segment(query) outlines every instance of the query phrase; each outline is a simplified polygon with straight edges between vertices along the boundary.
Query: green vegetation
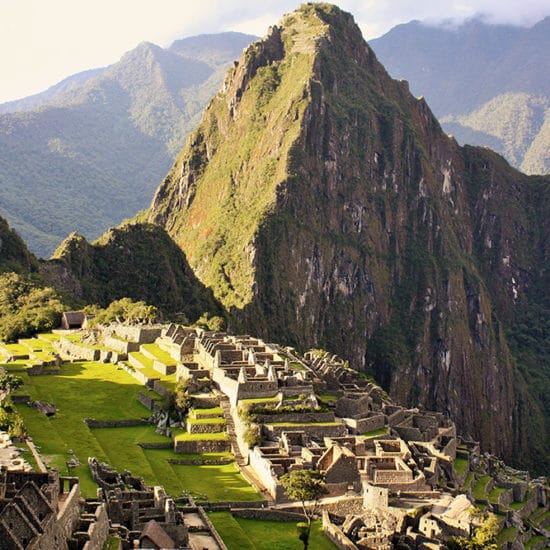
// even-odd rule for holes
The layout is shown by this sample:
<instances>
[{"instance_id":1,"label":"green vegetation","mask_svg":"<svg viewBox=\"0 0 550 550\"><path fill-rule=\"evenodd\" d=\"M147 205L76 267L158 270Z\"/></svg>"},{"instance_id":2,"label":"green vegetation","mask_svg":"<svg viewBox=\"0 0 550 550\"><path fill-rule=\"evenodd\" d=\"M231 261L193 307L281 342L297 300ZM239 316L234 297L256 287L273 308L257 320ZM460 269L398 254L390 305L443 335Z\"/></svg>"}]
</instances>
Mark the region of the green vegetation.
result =
<instances>
[{"instance_id":1,"label":"green vegetation","mask_svg":"<svg viewBox=\"0 0 550 550\"><path fill-rule=\"evenodd\" d=\"M230 512L211 512L209 516L216 529L226 544L229 550L297 550L303 547L297 536L294 523L246 519L232 516ZM316 550L333 550L337 547L323 534L321 521L313 521L310 537L310 547Z\"/></svg>"},{"instance_id":2,"label":"green vegetation","mask_svg":"<svg viewBox=\"0 0 550 550\"><path fill-rule=\"evenodd\" d=\"M48 264L46 278L53 285L70 294L71 289L64 286L64 274L67 269L82 285L81 305L93 303L105 308L111 303L116 302L105 314L108 318L124 317L150 319L157 316L156 307L159 314L184 323L193 322L206 312L218 316L222 311L212 294L197 278L189 266L183 253L162 228L148 224L137 224L127 223L109 231L93 244L89 244L82 236L71 234L56 250L53 261ZM128 297L136 303L128 302Z\"/></svg>"},{"instance_id":3,"label":"green vegetation","mask_svg":"<svg viewBox=\"0 0 550 550\"><path fill-rule=\"evenodd\" d=\"M97 308L93 308L89 312L95 315L91 321L90 326L98 324L108 324L112 322L123 323L123 322L136 323L147 323L154 322L157 318L159 314L158 310L153 306L148 305L143 301L136 302L129 298L121 298L110 303L107 308L103 309Z\"/></svg>"},{"instance_id":4,"label":"green vegetation","mask_svg":"<svg viewBox=\"0 0 550 550\"><path fill-rule=\"evenodd\" d=\"M473 496L475 500L487 500L487 493L486 488L488 483L492 478L489 476L485 475L478 478L476 482L473 489Z\"/></svg>"},{"instance_id":5,"label":"green vegetation","mask_svg":"<svg viewBox=\"0 0 550 550\"><path fill-rule=\"evenodd\" d=\"M459 477L462 477L466 472L468 468L469 462L467 458L462 458L464 457L457 456L454 462L454 467L456 472Z\"/></svg>"},{"instance_id":6,"label":"green vegetation","mask_svg":"<svg viewBox=\"0 0 550 550\"><path fill-rule=\"evenodd\" d=\"M31 395L32 400L37 399L54 403L58 409L54 416L48 417L25 405L17 405L17 409L46 462L50 465L58 467L63 475L79 475L84 496L95 496L96 487L91 479L87 464L87 456L95 456L98 460L105 461L120 471L129 468L134 475L142 476L148 484L162 484L169 493L176 496L186 491L204 495L213 500L256 500L260 497L243 479L234 464L200 466L171 464L167 460L183 458L169 449L142 449L137 443L154 443L171 441L166 437L156 433L153 425L147 425L119 428L88 428L82 419L112 420L137 419L149 416L149 411L136 400L138 392L149 392L127 373L109 364L85 362L64 364L60 374L46 377L30 377L23 373L24 387L17 391ZM78 458L81 464L69 472L66 463L71 458ZM226 438L226 434L207 434L201 438ZM176 437L194 438L188 434L178 434Z\"/></svg>"},{"instance_id":7,"label":"green vegetation","mask_svg":"<svg viewBox=\"0 0 550 550\"><path fill-rule=\"evenodd\" d=\"M12 272L0 274L0 341L13 341L21 337L29 336L40 331L48 330L59 325L61 314L64 308L61 299L52 288L40 286L29 278Z\"/></svg>"},{"instance_id":8,"label":"green vegetation","mask_svg":"<svg viewBox=\"0 0 550 550\"><path fill-rule=\"evenodd\" d=\"M294 470L281 476L280 481L289 499L301 502L303 513L307 521L305 525L298 524L298 529L299 539L304 543L304 550L308 548L313 519L318 512L318 503L321 498L329 493L326 484L325 475L318 471L307 469L301 470Z\"/></svg>"},{"instance_id":9,"label":"green vegetation","mask_svg":"<svg viewBox=\"0 0 550 550\"><path fill-rule=\"evenodd\" d=\"M378 437L380 436L387 435L389 432L389 427L387 426L385 427L362 434L364 436L368 438Z\"/></svg>"},{"instance_id":10,"label":"green vegetation","mask_svg":"<svg viewBox=\"0 0 550 550\"><path fill-rule=\"evenodd\" d=\"M24 112L0 114L0 201L3 211L36 253L47 258L63 238L76 228L91 239L148 206L157 184L165 176L187 135L199 121L201 113L222 82L225 70L254 37L235 33L212 36L208 44L190 39L180 45L182 52L143 43L123 56L118 63L96 71L92 78L74 87L70 93L56 95L38 108L33 104Z\"/></svg>"}]
</instances>

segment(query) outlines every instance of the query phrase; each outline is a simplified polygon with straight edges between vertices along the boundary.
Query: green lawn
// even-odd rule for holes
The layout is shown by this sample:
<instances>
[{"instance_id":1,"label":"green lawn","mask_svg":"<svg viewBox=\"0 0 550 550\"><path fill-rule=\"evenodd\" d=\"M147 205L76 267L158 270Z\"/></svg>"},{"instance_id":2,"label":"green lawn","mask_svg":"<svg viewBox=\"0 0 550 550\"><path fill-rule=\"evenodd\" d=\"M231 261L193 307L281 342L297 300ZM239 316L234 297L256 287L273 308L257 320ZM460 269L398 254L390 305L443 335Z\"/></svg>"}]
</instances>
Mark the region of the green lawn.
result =
<instances>
[{"instance_id":1,"label":"green lawn","mask_svg":"<svg viewBox=\"0 0 550 550\"><path fill-rule=\"evenodd\" d=\"M492 503L498 503L498 501L500 494L501 494L507 490L506 488L495 486L490 492L488 496L489 501Z\"/></svg>"},{"instance_id":2,"label":"green lawn","mask_svg":"<svg viewBox=\"0 0 550 550\"><path fill-rule=\"evenodd\" d=\"M464 458L457 456L454 462L454 467L456 472L459 477L462 477L466 472L467 471L469 462L467 458Z\"/></svg>"},{"instance_id":3,"label":"green lawn","mask_svg":"<svg viewBox=\"0 0 550 550\"><path fill-rule=\"evenodd\" d=\"M175 439L178 440L188 441L193 440L225 440L230 438L225 432L220 432L200 434L201 433L195 434L191 434L186 432L175 436Z\"/></svg>"},{"instance_id":4,"label":"green lawn","mask_svg":"<svg viewBox=\"0 0 550 550\"><path fill-rule=\"evenodd\" d=\"M176 360L167 352L161 349L158 345L153 343L149 344L142 344L141 349L144 349L154 356L157 360L167 365L176 365Z\"/></svg>"},{"instance_id":5,"label":"green lawn","mask_svg":"<svg viewBox=\"0 0 550 550\"><path fill-rule=\"evenodd\" d=\"M222 426L225 425L225 419L222 417L214 417L210 418L188 418L188 422L191 424L202 425L218 425Z\"/></svg>"},{"instance_id":6,"label":"green lawn","mask_svg":"<svg viewBox=\"0 0 550 550\"><path fill-rule=\"evenodd\" d=\"M171 449L142 449L137 442L166 442L171 440L156 433L154 426L150 425L115 428L87 428L83 418L95 418L99 420L144 418L149 416L149 411L136 400L138 392L150 392L125 371L110 364L84 362L64 364L60 375L30 377L22 372L24 384L18 393L30 394L32 400L38 399L55 403L58 409L57 414L49 418L26 405L17 405L31 436L49 465L58 467L62 475L76 475L80 477L83 496L90 497L96 495L96 487L91 478L87 465L87 457L92 456L108 463L119 471L127 469L150 485L163 485L167 492L176 496L188 491L197 494L206 494L209 499L239 501L261 500L261 496L252 489L240 474L234 463L221 465L172 465L166 460L183 458ZM74 456L83 464L69 471L65 462ZM201 438L227 438L226 434L196 434ZM196 437L179 433L175 437ZM75 454L68 454L70 448Z\"/></svg>"},{"instance_id":7,"label":"green lawn","mask_svg":"<svg viewBox=\"0 0 550 550\"><path fill-rule=\"evenodd\" d=\"M229 550L299 550L303 549L303 544L298 538L295 522L286 522L246 519L234 517L228 512L213 512L208 515L227 546ZM333 550L337 547L324 535L320 521L313 522L309 543L309 548L317 550Z\"/></svg>"},{"instance_id":8,"label":"green lawn","mask_svg":"<svg viewBox=\"0 0 550 550\"><path fill-rule=\"evenodd\" d=\"M476 482L473 489L473 496L475 500L486 500L487 496L486 495L486 487L491 478L491 477L486 475L480 477Z\"/></svg>"},{"instance_id":9,"label":"green lawn","mask_svg":"<svg viewBox=\"0 0 550 550\"><path fill-rule=\"evenodd\" d=\"M518 532L517 527L508 527L499 532L497 536L496 542L499 548L505 545L506 543L514 541L517 536Z\"/></svg>"},{"instance_id":10,"label":"green lawn","mask_svg":"<svg viewBox=\"0 0 550 550\"><path fill-rule=\"evenodd\" d=\"M373 430L369 432L362 434L364 436L368 438L378 437L380 436L387 435L389 431L389 427L386 426L377 430Z\"/></svg>"}]
</instances>

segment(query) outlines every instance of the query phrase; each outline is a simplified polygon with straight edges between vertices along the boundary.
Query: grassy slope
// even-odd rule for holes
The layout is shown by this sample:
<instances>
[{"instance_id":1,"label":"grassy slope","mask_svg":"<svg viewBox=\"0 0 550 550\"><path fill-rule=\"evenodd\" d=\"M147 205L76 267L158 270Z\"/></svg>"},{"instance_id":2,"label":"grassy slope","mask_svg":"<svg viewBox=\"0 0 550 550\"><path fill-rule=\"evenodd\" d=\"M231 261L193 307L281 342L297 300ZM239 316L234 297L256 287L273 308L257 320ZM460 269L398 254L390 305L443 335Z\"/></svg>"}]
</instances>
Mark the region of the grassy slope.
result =
<instances>
[{"instance_id":1,"label":"grassy slope","mask_svg":"<svg viewBox=\"0 0 550 550\"><path fill-rule=\"evenodd\" d=\"M295 523L248 519L233 517L229 512L216 512L209 515L213 523L229 550L297 550L303 548L303 544L298 538ZM309 544L311 549L322 550L332 550L337 547L323 534L321 522L317 521L313 523Z\"/></svg>"},{"instance_id":2,"label":"grassy slope","mask_svg":"<svg viewBox=\"0 0 550 550\"><path fill-rule=\"evenodd\" d=\"M29 377L24 373L18 373L24 380L24 385L18 393L30 394L32 400L39 399L54 403L58 408L56 415L49 418L24 405L17 406L31 435L49 464L58 467L63 475L68 473L65 462L72 457L77 457L83 465L72 469L70 473L80 477L84 496L94 496L96 489L87 467L87 456L95 456L100 460L106 461L120 471L130 469L134 475L143 476L148 484L162 484L169 493L177 495L186 490L206 495L213 500L256 500L260 497L241 477L234 464L205 466L169 465L167 458L182 458L170 449L162 450L144 450L135 443L142 442L165 442L170 440L156 433L153 426L89 429L82 420L87 417L100 420L141 418L149 416L149 411L136 400L137 393L148 391L125 372L109 364L93 363L72 363L63 365L61 375L42 377ZM69 449L74 450L74 455L66 454Z\"/></svg>"}]
</instances>

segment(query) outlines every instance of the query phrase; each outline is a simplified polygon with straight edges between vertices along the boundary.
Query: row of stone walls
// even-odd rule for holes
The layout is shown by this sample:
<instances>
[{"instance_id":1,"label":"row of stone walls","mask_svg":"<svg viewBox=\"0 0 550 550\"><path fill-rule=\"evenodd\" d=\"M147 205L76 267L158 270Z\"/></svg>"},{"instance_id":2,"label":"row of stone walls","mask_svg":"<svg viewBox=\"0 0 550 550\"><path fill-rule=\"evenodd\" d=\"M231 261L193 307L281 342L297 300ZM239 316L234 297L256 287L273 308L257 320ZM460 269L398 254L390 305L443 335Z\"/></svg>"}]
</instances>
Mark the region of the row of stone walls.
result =
<instances>
[{"instance_id":1,"label":"row of stone walls","mask_svg":"<svg viewBox=\"0 0 550 550\"><path fill-rule=\"evenodd\" d=\"M64 338L61 338L53 344L54 349L63 355L65 355L75 359L79 359L89 361L98 361L100 358L100 350L80 345Z\"/></svg>"},{"instance_id":2,"label":"row of stone walls","mask_svg":"<svg viewBox=\"0 0 550 550\"><path fill-rule=\"evenodd\" d=\"M117 365L127 372L137 380L140 384L145 385L149 387L154 383L149 381L151 380L138 368L133 368L123 362L119 362ZM132 358L130 355L128 359L131 365L132 363Z\"/></svg>"}]
</instances>

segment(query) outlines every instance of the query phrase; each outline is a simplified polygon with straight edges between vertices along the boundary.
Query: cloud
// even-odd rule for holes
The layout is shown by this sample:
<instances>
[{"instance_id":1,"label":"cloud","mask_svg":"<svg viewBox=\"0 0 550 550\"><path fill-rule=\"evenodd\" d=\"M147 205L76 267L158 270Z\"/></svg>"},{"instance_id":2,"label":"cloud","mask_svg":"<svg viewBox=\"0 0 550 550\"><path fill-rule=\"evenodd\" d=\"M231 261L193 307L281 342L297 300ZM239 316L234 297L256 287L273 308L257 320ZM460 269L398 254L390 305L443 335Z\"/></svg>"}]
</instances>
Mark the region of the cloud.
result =
<instances>
[{"instance_id":1,"label":"cloud","mask_svg":"<svg viewBox=\"0 0 550 550\"><path fill-rule=\"evenodd\" d=\"M124 53L143 41L149 41L166 47L174 40L190 35L235 30L263 36L269 26L300 5L300 0L232 0L202 0L193 3L179 0L0 0L0 72L2 79L0 102L38 92L69 75L83 70L113 63ZM460 20L482 14L486 21L496 23L532 24L550 13L550 7L547 0L438 0L341 0L338 4L343 9L352 13L367 39L379 36L397 24L419 19L437 23L446 20Z\"/></svg>"}]
</instances>

